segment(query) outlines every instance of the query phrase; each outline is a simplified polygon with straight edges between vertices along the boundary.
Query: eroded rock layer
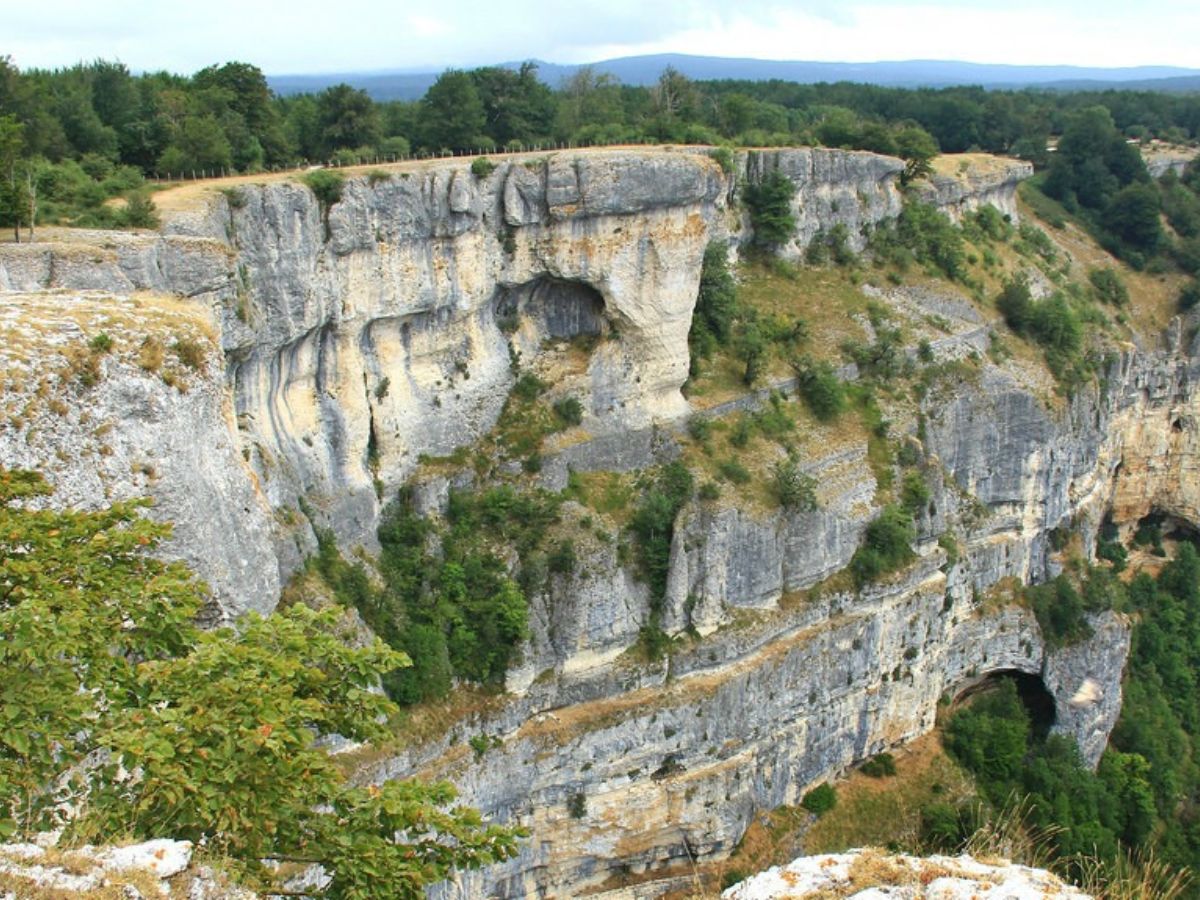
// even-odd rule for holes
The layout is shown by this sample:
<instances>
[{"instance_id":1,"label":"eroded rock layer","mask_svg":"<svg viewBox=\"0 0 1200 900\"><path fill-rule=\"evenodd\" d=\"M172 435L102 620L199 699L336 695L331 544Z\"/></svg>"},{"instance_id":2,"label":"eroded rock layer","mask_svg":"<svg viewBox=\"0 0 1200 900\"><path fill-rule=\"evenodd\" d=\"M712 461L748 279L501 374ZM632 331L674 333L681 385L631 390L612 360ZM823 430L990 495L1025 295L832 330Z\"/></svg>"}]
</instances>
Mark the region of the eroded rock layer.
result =
<instances>
[{"instance_id":1,"label":"eroded rock layer","mask_svg":"<svg viewBox=\"0 0 1200 900\"><path fill-rule=\"evenodd\" d=\"M780 252L795 259L814 236L841 223L857 247L868 229L901 211L900 160L834 150L777 150L737 154L729 173L702 151L616 150L509 159L481 178L462 161L442 161L349 178L332 206L293 180L248 181L170 213L164 235L74 237L70 243L0 248L9 357L0 463L44 468L66 502L92 504L150 493L159 516L177 522L174 547L211 583L221 612L272 608L282 582L315 546L309 516L349 549L372 546L382 500L412 478L420 459L470 447L494 427L521 365L554 375L549 396L582 400L580 439L548 450L539 479L561 489L569 471L638 470L679 452L673 432L690 409L682 394L702 252L715 239L736 249L752 240L751 221L733 202L737 180L782 171L795 185L796 236ZM651 595L611 542L579 542L579 565L530 597L530 636L503 703L430 744L372 763L363 778L450 775L485 813L531 826L534 837L514 862L464 877L468 895L569 896L614 874L728 852L756 810L794 801L810 786L932 727L938 701L997 673L1020 672L1038 679L1053 701L1056 728L1074 735L1095 764L1118 712L1129 625L1111 613L1095 621L1089 643L1051 651L1030 614L1004 600L1003 584L1042 581L1059 570L1050 534L1070 524L1089 548L1105 515L1124 527L1153 510L1198 522L1196 355L1178 323L1164 338L1114 352L1097 383L1063 404L1041 376L1016 361L982 362L978 378L937 383L892 433L919 444L931 497L917 517L916 563L887 582L855 594L826 581L847 566L879 504L866 437L812 449L803 466L817 481L818 509L792 513L726 499L690 502L677 519L660 622L669 633L704 636L659 664L634 664L626 653L651 617ZM986 353L995 326L950 289L877 289L874 297L926 338L937 363ZM923 196L957 216L985 202L1012 214L1023 164L997 163L934 177ZM413 492L418 509L438 516L454 478L423 475ZM547 345L577 336L587 351L567 365ZM156 315L113 317L113 310L141 302ZM463 743L478 733L489 736L481 755ZM99 332L116 338L115 348L96 349ZM741 411L763 400L749 396L727 406Z\"/></svg>"}]
</instances>

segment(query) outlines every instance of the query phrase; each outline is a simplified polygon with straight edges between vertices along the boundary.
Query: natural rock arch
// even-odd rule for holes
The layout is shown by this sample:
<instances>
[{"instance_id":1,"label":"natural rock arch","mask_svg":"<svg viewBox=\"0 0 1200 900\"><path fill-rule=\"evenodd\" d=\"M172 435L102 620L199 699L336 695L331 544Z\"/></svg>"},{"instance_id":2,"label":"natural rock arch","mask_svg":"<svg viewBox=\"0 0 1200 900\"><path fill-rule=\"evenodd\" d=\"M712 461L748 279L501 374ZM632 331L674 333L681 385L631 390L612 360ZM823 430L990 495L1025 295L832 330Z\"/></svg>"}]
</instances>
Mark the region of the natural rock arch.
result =
<instances>
[{"instance_id":1,"label":"natural rock arch","mask_svg":"<svg viewBox=\"0 0 1200 900\"><path fill-rule=\"evenodd\" d=\"M1057 701L1040 674L1009 668L993 670L959 685L954 693L952 708L956 708L971 699L996 688L1005 681L1015 682L1018 695L1029 715L1033 733L1040 738L1047 736L1057 722Z\"/></svg>"}]
</instances>

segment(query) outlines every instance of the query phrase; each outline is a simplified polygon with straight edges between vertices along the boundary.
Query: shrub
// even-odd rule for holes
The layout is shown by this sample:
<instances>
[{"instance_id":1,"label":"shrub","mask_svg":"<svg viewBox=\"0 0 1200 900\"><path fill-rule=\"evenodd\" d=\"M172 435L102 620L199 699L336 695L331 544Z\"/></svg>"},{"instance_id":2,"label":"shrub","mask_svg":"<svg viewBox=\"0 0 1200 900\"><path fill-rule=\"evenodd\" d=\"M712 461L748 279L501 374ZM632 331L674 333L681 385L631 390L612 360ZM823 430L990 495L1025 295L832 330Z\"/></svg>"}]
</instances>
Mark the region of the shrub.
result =
<instances>
[{"instance_id":1,"label":"shrub","mask_svg":"<svg viewBox=\"0 0 1200 900\"><path fill-rule=\"evenodd\" d=\"M331 207L341 200L344 187L344 178L342 174L328 169L319 169L308 173L301 178L302 182L312 191L318 202L324 227L324 235L327 242L331 237L330 214Z\"/></svg>"},{"instance_id":2,"label":"shrub","mask_svg":"<svg viewBox=\"0 0 1200 900\"><path fill-rule=\"evenodd\" d=\"M814 478L800 470L798 462L790 456L777 462L773 471L772 487L781 506L788 511L808 512L817 509L816 482Z\"/></svg>"},{"instance_id":3,"label":"shrub","mask_svg":"<svg viewBox=\"0 0 1200 900\"><path fill-rule=\"evenodd\" d=\"M114 345L112 338L105 332L100 332L89 341L88 345L91 350L96 353L106 353L110 351Z\"/></svg>"},{"instance_id":4,"label":"shrub","mask_svg":"<svg viewBox=\"0 0 1200 900\"><path fill-rule=\"evenodd\" d=\"M569 426L577 426L581 424L583 419L583 406L580 400L572 395L556 401L553 405L553 410L560 420Z\"/></svg>"},{"instance_id":5,"label":"shrub","mask_svg":"<svg viewBox=\"0 0 1200 900\"><path fill-rule=\"evenodd\" d=\"M1096 554L1098 558L1111 562L1113 571L1118 573L1123 571L1127 564L1127 552L1125 546L1118 541L1102 541L1097 544Z\"/></svg>"},{"instance_id":6,"label":"shrub","mask_svg":"<svg viewBox=\"0 0 1200 900\"><path fill-rule=\"evenodd\" d=\"M568 575L574 573L578 562L573 542L567 538L558 543L547 559L548 569L551 573Z\"/></svg>"},{"instance_id":7,"label":"shrub","mask_svg":"<svg viewBox=\"0 0 1200 900\"><path fill-rule=\"evenodd\" d=\"M734 321L738 313L736 285L728 267L726 246L718 242L713 242L707 245L702 259L700 281L695 309L689 334L689 348L691 355L691 375L698 374L698 361L710 358L718 346L730 340Z\"/></svg>"},{"instance_id":8,"label":"shrub","mask_svg":"<svg viewBox=\"0 0 1200 900\"><path fill-rule=\"evenodd\" d=\"M851 572L860 586L869 582L908 563L914 555L910 545L917 535L911 515L903 508L893 505L884 508L878 517L866 527L863 543L855 553L850 563Z\"/></svg>"},{"instance_id":9,"label":"shrub","mask_svg":"<svg viewBox=\"0 0 1200 900\"><path fill-rule=\"evenodd\" d=\"M905 475L901 488L901 499L904 509L914 517L923 512L931 497L931 492L923 477L916 472L910 472Z\"/></svg>"},{"instance_id":10,"label":"shrub","mask_svg":"<svg viewBox=\"0 0 1200 900\"><path fill-rule=\"evenodd\" d=\"M751 473L738 460L729 458L718 462L718 470L721 476L726 480L738 485L749 483L752 478Z\"/></svg>"},{"instance_id":11,"label":"shrub","mask_svg":"<svg viewBox=\"0 0 1200 900\"><path fill-rule=\"evenodd\" d=\"M1178 306L1180 310L1186 312L1196 307L1200 302L1200 281L1193 280L1182 287L1178 297Z\"/></svg>"},{"instance_id":12,"label":"shrub","mask_svg":"<svg viewBox=\"0 0 1200 900\"><path fill-rule=\"evenodd\" d=\"M884 752L874 756L861 765L860 771L869 777L880 778L894 776L896 772L895 760L892 754Z\"/></svg>"},{"instance_id":13,"label":"shrub","mask_svg":"<svg viewBox=\"0 0 1200 900\"><path fill-rule=\"evenodd\" d=\"M1086 612L1083 599L1077 589L1065 575L1060 575L1051 583L1028 588L1025 595L1033 609L1047 645L1051 647L1059 647L1087 639L1093 634L1085 616Z\"/></svg>"},{"instance_id":14,"label":"shrub","mask_svg":"<svg viewBox=\"0 0 1200 900\"><path fill-rule=\"evenodd\" d=\"M1115 306L1123 306L1129 302L1128 290L1118 273L1113 268L1098 268L1089 270L1088 276L1089 281L1098 299L1105 303Z\"/></svg>"},{"instance_id":15,"label":"shrub","mask_svg":"<svg viewBox=\"0 0 1200 900\"><path fill-rule=\"evenodd\" d=\"M953 533L947 531L938 536L938 546L946 552L946 565L952 567L958 562L960 555L960 549L959 544Z\"/></svg>"},{"instance_id":16,"label":"shrub","mask_svg":"<svg viewBox=\"0 0 1200 900\"><path fill-rule=\"evenodd\" d=\"M318 169L304 175L301 180L314 194L324 211L341 200L344 187L344 178L342 174L328 169Z\"/></svg>"},{"instance_id":17,"label":"shrub","mask_svg":"<svg viewBox=\"0 0 1200 900\"><path fill-rule=\"evenodd\" d=\"M801 801L801 806L818 817L831 810L836 806L836 792L834 786L828 783L824 783L805 794Z\"/></svg>"},{"instance_id":18,"label":"shrub","mask_svg":"<svg viewBox=\"0 0 1200 900\"><path fill-rule=\"evenodd\" d=\"M200 341L189 338L180 338L172 346L172 350L183 364L193 370L202 370L206 357L205 348Z\"/></svg>"},{"instance_id":19,"label":"shrub","mask_svg":"<svg viewBox=\"0 0 1200 900\"><path fill-rule=\"evenodd\" d=\"M512 394L521 400L528 402L534 401L546 390L547 386L541 379L531 373L526 372L519 376L512 389Z\"/></svg>"},{"instance_id":20,"label":"shrub","mask_svg":"<svg viewBox=\"0 0 1200 900\"><path fill-rule=\"evenodd\" d=\"M894 228L895 241L902 247L906 249L921 263L935 267L951 280L959 279L964 273L965 251L961 231L953 225L947 216L928 204L906 202ZM880 240L887 244L886 236L881 234ZM877 233L886 231L878 228Z\"/></svg>"},{"instance_id":21,"label":"shrub","mask_svg":"<svg viewBox=\"0 0 1200 900\"><path fill-rule=\"evenodd\" d=\"M675 519L679 511L691 496L693 488L693 478L686 466L679 462L673 462L663 467L653 487L643 496L630 521L629 528L638 539L636 545L639 557L640 573L650 587L652 598L652 612L660 606L665 592L670 560L670 551Z\"/></svg>"},{"instance_id":22,"label":"shrub","mask_svg":"<svg viewBox=\"0 0 1200 900\"><path fill-rule=\"evenodd\" d=\"M712 432L712 423L710 419L700 416L694 415L688 418L687 428L689 436L695 441L702 444L707 443L711 436Z\"/></svg>"},{"instance_id":23,"label":"shrub","mask_svg":"<svg viewBox=\"0 0 1200 900\"><path fill-rule=\"evenodd\" d=\"M136 191L127 196L126 203L118 216L118 225L131 228L157 228L160 222L156 206L146 191Z\"/></svg>"},{"instance_id":24,"label":"shrub","mask_svg":"<svg viewBox=\"0 0 1200 900\"><path fill-rule=\"evenodd\" d=\"M845 396L844 387L836 372L828 362L818 362L804 356L793 364L797 379L799 393L813 416L824 423L836 419L845 407Z\"/></svg>"},{"instance_id":25,"label":"shrub","mask_svg":"<svg viewBox=\"0 0 1200 900\"><path fill-rule=\"evenodd\" d=\"M728 175L733 174L735 167L733 154L730 148L722 146L713 148L709 152L709 157L713 159L719 166L724 174Z\"/></svg>"},{"instance_id":26,"label":"shrub","mask_svg":"<svg viewBox=\"0 0 1200 900\"><path fill-rule=\"evenodd\" d=\"M587 813L587 806L585 793L577 792L570 797L567 804L568 814L575 819L581 819L585 817Z\"/></svg>"},{"instance_id":27,"label":"shrub","mask_svg":"<svg viewBox=\"0 0 1200 900\"><path fill-rule=\"evenodd\" d=\"M473 176L482 179L487 178L496 168L496 164L485 157L478 157L472 163L470 169Z\"/></svg>"},{"instance_id":28,"label":"shrub","mask_svg":"<svg viewBox=\"0 0 1200 900\"><path fill-rule=\"evenodd\" d=\"M456 794L449 784L397 780L369 790L352 786L315 741L318 735L336 733L358 741L382 738L395 707L373 689L380 675L407 662L377 639L364 642L339 607L316 612L301 603L266 618L250 615L233 627L201 632L192 621L207 598L183 564L159 562L151 553L170 530L139 515L144 502L125 503L90 513L27 510L23 501L49 493L40 475L0 470L0 581L6 588L0 623L7 651L0 659L0 682L21 687L6 694L0 750L0 831L27 834L58 825L64 799L82 813L67 824L66 838L106 841L171 836L198 842L241 863L274 886L274 863L299 856L322 866L331 877L329 896L371 897L371 877L412 888L443 879L452 869L514 856L519 831L483 824L475 810L451 807Z\"/></svg>"}]
</instances>

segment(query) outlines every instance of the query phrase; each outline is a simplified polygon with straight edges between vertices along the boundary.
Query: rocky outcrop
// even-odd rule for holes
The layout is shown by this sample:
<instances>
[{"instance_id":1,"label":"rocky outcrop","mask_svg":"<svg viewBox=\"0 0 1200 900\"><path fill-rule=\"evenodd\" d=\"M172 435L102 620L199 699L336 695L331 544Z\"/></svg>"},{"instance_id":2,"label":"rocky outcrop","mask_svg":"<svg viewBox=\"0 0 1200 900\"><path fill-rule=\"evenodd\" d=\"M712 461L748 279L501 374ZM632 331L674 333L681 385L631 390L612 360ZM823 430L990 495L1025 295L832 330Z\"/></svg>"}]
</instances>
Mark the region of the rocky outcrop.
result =
<instances>
[{"instance_id":1,"label":"rocky outcrop","mask_svg":"<svg viewBox=\"0 0 1200 900\"><path fill-rule=\"evenodd\" d=\"M39 469L54 487L53 503L95 510L116 501L151 496L156 500L149 514L173 523L173 535L163 548L168 555L186 560L214 592L213 619L231 617L252 608L264 613L274 607L280 588L280 572L272 536L274 514L260 491L238 445L219 352L205 305L171 298L57 291L0 294L0 323L5 337L0 344L0 366L5 382L0 397L0 467Z\"/></svg>"},{"instance_id":2,"label":"rocky outcrop","mask_svg":"<svg viewBox=\"0 0 1200 900\"><path fill-rule=\"evenodd\" d=\"M94 504L149 492L176 527L175 548L212 584L223 612L269 608L313 539L293 508L300 502L346 546L371 546L381 500L413 475L422 454L446 455L492 430L519 370L540 372L585 408L574 442L549 449L541 479L559 489L571 470L632 470L680 451L670 432L688 408L681 394L701 256L709 240L749 241L748 223L730 211L734 179L703 152L620 150L512 159L479 178L461 161L438 161L346 180L340 201L325 208L304 185L277 179L215 194L168 224L168 234L0 251L6 310L8 405L0 433L0 464L46 468L67 502ZM1197 521L1195 355L1177 330L1162 349L1126 348L1109 363L1101 385L1061 404L1039 378L1010 361L937 384L891 430L915 446L931 497L918 517L917 560L889 581L856 594L827 580L846 566L879 504L866 435L811 449L803 464L818 483L818 509L787 513L725 498L690 503L677 521L661 605L623 563L617 542L579 538L575 572L554 574L531 600L530 637L504 704L440 739L377 763L363 778L447 775L486 813L530 826L535 837L512 863L463 878L467 895L573 893L626 867L641 869L729 851L756 810L794 801L810 786L932 727L939 699L993 673L1020 672L1040 680L1054 700L1057 728L1073 735L1094 763L1118 712L1129 626L1115 615L1098 620L1086 646L1050 650L1029 613L988 595L1004 580L1039 581L1058 571L1050 533L1072 526L1087 545L1107 512L1123 526L1154 508ZM779 170L796 184L797 237L784 251L796 256L816 232L842 223L855 243L867 227L899 213L898 160L838 150L773 150L734 155L734 172L753 180ZM875 292L940 361L962 360L988 348L991 326L967 302L926 289ZM929 200L956 211L982 200L1011 211L1018 166L995 176L932 183ZM658 622L679 639L668 662L640 663L627 652L657 604ZM422 471L418 508L439 511L451 483ZM498 738L482 756L464 748L471 729ZM193 298L188 301L135 293L155 288ZM157 366L143 363L146 346L163 351ZM116 341L108 350L91 344L102 330ZM561 515L574 522L586 513L566 502ZM113 294L84 294L83 283Z\"/></svg>"},{"instance_id":3,"label":"rocky outcrop","mask_svg":"<svg viewBox=\"0 0 1200 900\"><path fill-rule=\"evenodd\" d=\"M1090 900L1090 896L1046 871L1004 861L981 862L968 855L954 857L934 856L926 858L887 854L876 850L856 850L845 854L804 857L751 877L724 892L723 900L782 900L786 898L848 898L852 900L882 900L887 897L902 897L908 900L1044 900Z\"/></svg>"},{"instance_id":4,"label":"rocky outcrop","mask_svg":"<svg viewBox=\"0 0 1200 900\"><path fill-rule=\"evenodd\" d=\"M616 668L535 685L506 712L476 726L501 740L480 758L449 742L413 751L371 769L372 781L416 773L453 779L473 805L528 826L534 836L515 861L459 877L466 896L531 896L572 893L606 880L617 866L634 873L688 860L719 857L733 848L756 810L797 802L805 791L861 760L931 729L941 698L989 673L1024 672L1055 686L1060 707L1080 702L1086 687L1117 701L1128 628L1116 620L1102 622L1091 641L1067 651L1048 651L1032 616L1021 608L976 606L962 566L942 572L943 555L934 550L904 577L860 594L835 594L794 602L770 616L720 631L673 654L669 666ZM1116 715L1110 706L1087 702L1089 714L1057 722L1058 729L1110 730Z\"/></svg>"},{"instance_id":5,"label":"rocky outcrop","mask_svg":"<svg viewBox=\"0 0 1200 900\"><path fill-rule=\"evenodd\" d=\"M865 244L865 232L883 220L896 217L901 212L902 198L898 181L905 164L898 159L865 152L813 148L804 150L750 151L743 161L745 180L758 182L773 172L782 173L796 186L796 193L791 204L796 223L794 239L776 251L786 257L799 257L818 232L827 232L838 225L845 226L849 245L859 251ZM751 237L747 218L745 237Z\"/></svg>"},{"instance_id":6,"label":"rocky outcrop","mask_svg":"<svg viewBox=\"0 0 1200 900\"><path fill-rule=\"evenodd\" d=\"M524 368L553 367L554 397L573 395L585 404L584 428L594 439L547 462L548 484L561 488L568 466L583 469L645 464L653 423L677 419L688 410L679 390L687 374L687 336L704 246L711 240L749 241L749 222L729 212L736 181L779 170L796 184L797 237L786 252L797 254L817 231L842 223L857 247L865 227L899 213L898 160L868 154L817 148L736 153L730 174L700 150L628 150L569 152L505 160L487 177L475 177L460 159L416 164L347 179L339 201L326 209L304 185L280 178L197 195L190 204L171 205L163 234L49 233L44 244L0 246L0 291L102 290L123 296L145 291L186 297L210 314L212 330L225 355L221 415L206 414L206 428L236 426L193 445L219 448L172 493L165 479L146 485L163 517L180 523L181 542L227 612L272 606L278 584L313 547L312 532L296 515L298 500L347 547L372 546L381 497L407 480L422 455L442 455L473 442L493 427L514 380L514 359ZM227 525L202 535L188 528L198 509L187 497L227 496L234 481L258 504L236 503L229 508L256 509L255 536ZM566 368L543 352L547 343L576 338L592 349ZM243 558L245 546L255 547L250 566L275 573L237 580L222 559ZM274 562L263 561L259 536L262 510L270 510ZM163 442L135 431L127 439L158 456ZM828 551L834 561L855 538L850 523ZM800 585L816 567L802 562L780 584ZM676 608L694 591L691 574L674 588ZM789 552L807 545L791 539Z\"/></svg>"},{"instance_id":7,"label":"rocky outcrop","mask_svg":"<svg viewBox=\"0 0 1200 900\"><path fill-rule=\"evenodd\" d=\"M87 846L66 850L25 843L0 844L0 899L19 900L23 897L122 897L128 900L150 900L180 896L195 900L255 900L256 895L233 885L223 876L207 866L192 864L193 846L190 841L159 839L130 845L99 847Z\"/></svg>"},{"instance_id":8,"label":"rocky outcrop","mask_svg":"<svg viewBox=\"0 0 1200 900\"><path fill-rule=\"evenodd\" d=\"M914 184L917 195L922 201L936 206L958 222L965 213L972 212L984 205L992 206L1015 222L1018 218L1016 199L1016 185L1033 174L1033 164L1024 161L987 156L980 154L941 157L935 160L935 169L927 178Z\"/></svg>"}]
</instances>

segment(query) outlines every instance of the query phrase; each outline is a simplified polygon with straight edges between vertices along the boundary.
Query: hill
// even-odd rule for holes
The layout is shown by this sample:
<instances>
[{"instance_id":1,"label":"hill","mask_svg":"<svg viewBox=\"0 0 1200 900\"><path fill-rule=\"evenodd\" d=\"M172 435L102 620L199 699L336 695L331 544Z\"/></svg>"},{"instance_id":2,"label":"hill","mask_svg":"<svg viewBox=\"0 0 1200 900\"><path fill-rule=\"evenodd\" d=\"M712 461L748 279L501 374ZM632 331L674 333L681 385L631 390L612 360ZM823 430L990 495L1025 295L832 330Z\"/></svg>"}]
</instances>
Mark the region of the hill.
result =
<instances>
[{"instance_id":1,"label":"hill","mask_svg":"<svg viewBox=\"0 0 1200 900\"><path fill-rule=\"evenodd\" d=\"M590 64L595 71L612 75L627 85L647 85L653 83L668 65L697 80L731 79L761 81L776 79L805 83L846 81L896 87L943 87L968 84L999 88L1038 86L1067 90L1117 87L1144 90L1185 91L1200 90L1200 70L1162 66L1129 67L1025 66L929 60L886 61L865 63L765 60L666 54L607 59ZM436 79L439 72L408 69L380 71L277 75L267 78L272 89L283 95L315 91L343 82L365 90L376 100L418 99ZM553 87L575 74L582 66L537 61L541 78ZM518 68L521 62L500 63L504 68Z\"/></svg>"}]
</instances>

